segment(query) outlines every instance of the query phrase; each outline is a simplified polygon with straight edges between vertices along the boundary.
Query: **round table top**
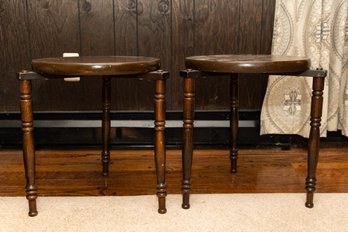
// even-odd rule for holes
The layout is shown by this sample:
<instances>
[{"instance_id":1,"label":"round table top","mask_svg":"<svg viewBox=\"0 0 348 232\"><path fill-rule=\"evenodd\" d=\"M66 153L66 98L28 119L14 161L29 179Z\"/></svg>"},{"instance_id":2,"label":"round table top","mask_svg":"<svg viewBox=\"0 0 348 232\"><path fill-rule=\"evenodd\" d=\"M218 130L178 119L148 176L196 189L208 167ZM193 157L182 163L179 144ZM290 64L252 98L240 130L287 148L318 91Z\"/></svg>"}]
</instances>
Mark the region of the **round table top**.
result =
<instances>
[{"instance_id":1,"label":"round table top","mask_svg":"<svg viewBox=\"0 0 348 232\"><path fill-rule=\"evenodd\" d=\"M277 73L298 73L306 71L310 68L310 59L306 57L285 56L269 55L231 55L228 54L224 55L210 55L196 56L186 57L185 62L186 68L194 69L206 72L225 73L264 73L268 74Z\"/></svg>"},{"instance_id":2,"label":"round table top","mask_svg":"<svg viewBox=\"0 0 348 232\"><path fill-rule=\"evenodd\" d=\"M137 56L83 56L79 57L66 57L44 58L32 60L32 70L46 77L73 76L113 76L122 75L143 74L152 71L158 70L160 67L160 60L156 58Z\"/></svg>"}]
</instances>

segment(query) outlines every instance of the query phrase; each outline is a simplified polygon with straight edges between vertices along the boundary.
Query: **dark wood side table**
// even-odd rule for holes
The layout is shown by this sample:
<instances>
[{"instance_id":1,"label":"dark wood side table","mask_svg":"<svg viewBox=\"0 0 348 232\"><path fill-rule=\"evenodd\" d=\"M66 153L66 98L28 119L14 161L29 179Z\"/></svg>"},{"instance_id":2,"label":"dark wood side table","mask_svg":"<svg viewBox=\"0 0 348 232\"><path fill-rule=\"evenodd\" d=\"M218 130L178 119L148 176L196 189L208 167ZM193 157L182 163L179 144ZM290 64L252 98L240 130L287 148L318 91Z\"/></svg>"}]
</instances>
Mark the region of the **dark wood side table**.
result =
<instances>
[{"instance_id":1,"label":"dark wood side table","mask_svg":"<svg viewBox=\"0 0 348 232\"><path fill-rule=\"evenodd\" d=\"M312 77L313 81L311 107L310 131L308 149L308 175L306 179L306 183L307 197L305 206L309 208L313 208L313 196L316 186L316 169L318 160L320 132L320 126L322 111L324 80L326 76L326 71L320 70L310 70L310 59L303 57L275 56L270 55L208 55L204 56L200 56L186 57L185 62L186 70L181 71L181 75L184 79L183 121L183 147L182 151L183 165L183 180L182 184L183 200L182 207L187 210L190 206L189 201L189 196L191 188L191 174L193 147L194 109L195 93L195 79L201 76L202 71L207 75L212 74L217 75L216 78L220 78L218 74L230 75L230 99L231 103L230 128L231 139L230 144L231 172L233 173L237 172L237 164L238 150L237 146L239 98L238 89L238 74L269 74L282 75L303 76Z\"/></svg>"},{"instance_id":2,"label":"dark wood side table","mask_svg":"<svg viewBox=\"0 0 348 232\"><path fill-rule=\"evenodd\" d=\"M160 70L160 60L156 58L146 57L116 56L101 56L99 57L80 57L58 58L50 58L36 59L32 61L32 67L33 71L23 71L19 73L20 91L20 98L23 138L23 152L26 180L26 197L29 203L29 216L36 216L38 212L36 207L37 189L37 185L35 181L35 149L33 135L33 121L32 98L31 81L44 78L48 79L74 77L87 78L91 76L97 76L102 78L103 119L102 120L102 137L103 143L101 157L102 155L102 168L104 177L108 175L108 171L110 156L110 129L111 125L110 120L111 82L111 78L137 78L140 74L142 78L154 80L155 86L155 92L154 96L155 106L155 157L157 181L157 194L159 202L159 206L158 213L166 213L165 199L166 195L165 168L166 166L165 157L166 150L165 147L165 85L168 72Z\"/></svg>"}]
</instances>

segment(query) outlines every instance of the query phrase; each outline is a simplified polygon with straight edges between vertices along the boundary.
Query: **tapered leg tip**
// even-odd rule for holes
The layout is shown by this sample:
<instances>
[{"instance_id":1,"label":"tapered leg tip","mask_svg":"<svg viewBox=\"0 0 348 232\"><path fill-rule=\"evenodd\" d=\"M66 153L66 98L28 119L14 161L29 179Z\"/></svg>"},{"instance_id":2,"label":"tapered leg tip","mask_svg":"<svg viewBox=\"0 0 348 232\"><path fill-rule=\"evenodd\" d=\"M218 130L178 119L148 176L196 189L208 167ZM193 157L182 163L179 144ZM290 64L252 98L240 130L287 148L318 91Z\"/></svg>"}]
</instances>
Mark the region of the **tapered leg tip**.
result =
<instances>
[{"instance_id":1,"label":"tapered leg tip","mask_svg":"<svg viewBox=\"0 0 348 232\"><path fill-rule=\"evenodd\" d=\"M167 209L165 208L163 209L158 209L158 213L161 214L165 214L167 211Z\"/></svg>"},{"instance_id":2,"label":"tapered leg tip","mask_svg":"<svg viewBox=\"0 0 348 232\"><path fill-rule=\"evenodd\" d=\"M237 169L231 169L231 173L237 173Z\"/></svg>"},{"instance_id":3,"label":"tapered leg tip","mask_svg":"<svg viewBox=\"0 0 348 232\"><path fill-rule=\"evenodd\" d=\"M30 212L27 214L31 217L34 217L38 215L38 212L36 211L32 211L34 212Z\"/></svg>"},{"instance_id":4,"label":"tapered leg tip","mask_svg":"<svg viewBox=\"0 0 348 232\"><path fill-rule=\"evenodd\" d=\"M190 208L190 204L182 204L182 208L185 209L189 209Z\"/></svg>"},{"instance_id":5,"label":"tapered leg tip","mask_svg":"<svg viewBox=\"0 0 348 232\"><path fill-rule=\"evenodd\" d=\"M108 176L108 173L106 172L107 173L103 172L103 176Z\"/></svg>"},{"instance_id":6,"label":"tapered leg tip","mask_svg":"<svg viewBox=\"0 0 348 232\"><path fill-rule=\"evenodd\" d=\"M312 203L307 203L306 201L305 206L308 208L313 208L314 206L314 204Z\"/></svg>"}]
</instances>

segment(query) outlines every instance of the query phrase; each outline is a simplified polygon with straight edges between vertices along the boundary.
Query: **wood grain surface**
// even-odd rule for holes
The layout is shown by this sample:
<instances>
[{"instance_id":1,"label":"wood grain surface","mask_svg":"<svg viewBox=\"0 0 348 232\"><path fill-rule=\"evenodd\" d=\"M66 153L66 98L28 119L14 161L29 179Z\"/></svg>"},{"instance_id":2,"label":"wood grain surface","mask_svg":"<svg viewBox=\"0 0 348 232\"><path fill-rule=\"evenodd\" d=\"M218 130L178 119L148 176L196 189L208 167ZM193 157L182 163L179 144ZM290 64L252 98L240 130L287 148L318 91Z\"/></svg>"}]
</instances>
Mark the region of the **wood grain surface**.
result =
<instances>
[{"instance_id":1,"label":"wood grain surface","mask_svg":"<svg viewBox=\"0 0 348 232\"><path fill-rule=\"evenodd\" d=\"M19 112L19 85L17 76L17 72L23 69L30 69L30 61L31 57L30 53L29 30L27 23L27 10L25 1L19 0L4 0L0 2L0 53L1 57L0 62L0 102L1 100L0 111L5 112L14 110Z\"/></svg>"},{"instance_id":2,"label":"wood grain surface","mask_svg":"<svg viewBox=\"0 0 348 232\"><path fill-rule=\"evenodd\" d=\"M103 177L100 168L100 150L42 150L37 152L37 182L39 189L39 196L68 195L76 195L80 196L89 195L130 195L155 194L156 179L155 174L155 166L152 150L112 150L111 155L110 173L109 177ZM306 163L307 155L305 149L293 149L286 151L275 149L239 150L238 173L230 174L229 150L195 150L193 159L192 180L192 194L199 193L303 193L305 198L305 180L307 168ZM348 192L348 165L347 148L321 148L317 174L317 192ZM0 196L20 196L24 195L25 178L21 151L15 150L1 150L0 155ZM181 194L181 150L168 150L167 155L167 172L168 194Z\"/></svg>"}]
</instances>

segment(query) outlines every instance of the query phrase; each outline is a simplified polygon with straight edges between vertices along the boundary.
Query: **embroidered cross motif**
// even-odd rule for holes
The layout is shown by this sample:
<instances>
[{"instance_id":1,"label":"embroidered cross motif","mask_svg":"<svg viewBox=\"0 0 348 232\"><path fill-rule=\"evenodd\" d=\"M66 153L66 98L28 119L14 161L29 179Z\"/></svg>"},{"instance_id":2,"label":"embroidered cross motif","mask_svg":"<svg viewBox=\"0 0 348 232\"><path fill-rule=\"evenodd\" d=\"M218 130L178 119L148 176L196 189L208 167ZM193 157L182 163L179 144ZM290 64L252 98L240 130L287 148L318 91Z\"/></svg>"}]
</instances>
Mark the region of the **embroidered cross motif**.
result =
<instances>
[{"instance_id":1,"label":"embroidered cross motif","mask_svg":"<svg viewBox=\"0 0 348 232\"><path fill-rule=\"evenodd\" d=\"M287 94L283 97L285 97L284 105L283 109L286 111L288 111L290 115L294 115L301 110L301 95L297 93L297 91L296 90L292 90L289 94Z\"/></svg>"}]
</instances>

